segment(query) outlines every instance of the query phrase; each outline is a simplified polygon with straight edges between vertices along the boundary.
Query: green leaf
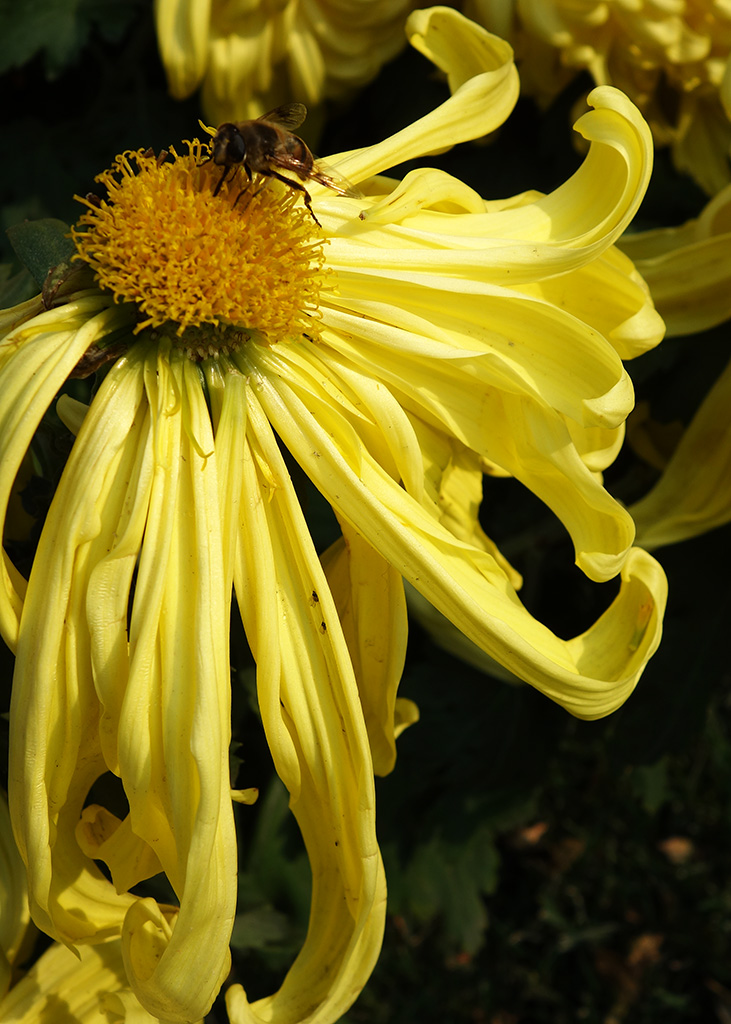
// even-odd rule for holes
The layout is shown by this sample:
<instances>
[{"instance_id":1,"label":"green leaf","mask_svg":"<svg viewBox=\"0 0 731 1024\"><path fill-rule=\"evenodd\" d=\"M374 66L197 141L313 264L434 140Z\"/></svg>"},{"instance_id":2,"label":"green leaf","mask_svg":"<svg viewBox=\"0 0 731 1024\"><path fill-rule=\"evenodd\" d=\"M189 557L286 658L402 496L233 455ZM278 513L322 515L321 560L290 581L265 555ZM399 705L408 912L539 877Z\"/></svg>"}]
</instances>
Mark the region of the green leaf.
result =
<instances>
[{"instance_id":1,"label":"green leaf","mask_svg":"<svg viewBox=\"0 0 731 1024\"><path fill-rule=\"evenodd\" d=\"M290 936L292 928L287 916L267 904L254 909L236 915L231 940L232 947L239 952L251 949L260 949L286 941Z\"/></svg>"},{"instance_id":2,"label":"green leaf","mask_svg":"<svg viewBox=\"0 0 731 1024\"><path fill-rule=\"evenodd\" d=\"M665 756L653 765L647 766L639 766L634 769L632 777L632 785L634 790L641 799L644 809L648 814L653 815L672 797L669 789L667 772L668 762Z\"/></svg>"},{"instance_id":3,"label":"green leaf","mask_svg":"<svg viewBox=\"0 0 731 1024\"><path fill-rule=\"evenodd\" d=\"M0 309L7 309L25 301L37 293L38 289L31 274L26 268L10 277L10 267L7 263L0 266L0 267Z\"/></svg>"},{"instance_id":4,"label":"green leaf","mask_svg":"<svg viewBox=\"0 0 731 1024\"><path fill-rule=\"evenodd\" d=\"M21 66L41 51L45 51L48 72L51 77L55 77L74 59L86 40L90 26L79 15L80 0L26 0L21 4L4 0L0 5L0 71L4 72L10 68Z\"/></svg>"},{"instance_id":5,"label":"green leaf","mask_svg":"<svg viewBox=\"0 0 731 1024\"><path fill-rule=\"evenodd\" d=\"M13 226L7 229L7 235L19 259L30 272L39 287L43 286L50 270L69 261L75 252L75 247L69 236L69 226L62 221L52 218L33 221L27 221Z\"/></svg>"},{"instance_id":6,"label":"green leaf","mask_svg":"<svg viewBox=\"0 0 731 1024\"><path fill-rule=\"evenodd\" d=\"M55 78L76 61L87 42L93 27L102 37L111 41L118 41L134 18L139 17L142 6L140 0L134 3L127 0L24 0L20 3L9 0L0 0L0 72L23 65L41 52L45 54L46 71L49 78Z\"/></svg>"},{"instance_id":7,"label":"green leaf","mask_svg":"<svg viewBox=\"0 0 731 1024\"><path fill-rule=\"evenodd\" d=\"M494 843L493 829L483 825L461 843L451 842L435 837L418 848L405 873L405 895L408 908L419 921L426 923L440 916L444 923L446 940L453 947L473 955L480 949L489 922L484 897L494 892L497 885L499 872L499 855Z\"/></svg>"}]
</instances>

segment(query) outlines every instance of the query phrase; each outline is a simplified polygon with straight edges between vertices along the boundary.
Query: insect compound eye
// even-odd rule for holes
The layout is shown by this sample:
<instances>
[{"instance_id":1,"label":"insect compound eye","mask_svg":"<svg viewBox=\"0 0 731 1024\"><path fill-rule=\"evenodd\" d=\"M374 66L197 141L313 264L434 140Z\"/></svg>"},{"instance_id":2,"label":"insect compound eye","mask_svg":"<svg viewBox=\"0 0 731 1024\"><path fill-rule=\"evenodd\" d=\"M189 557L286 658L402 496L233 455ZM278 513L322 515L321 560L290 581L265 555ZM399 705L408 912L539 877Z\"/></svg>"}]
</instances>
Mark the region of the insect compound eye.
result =
<instances>
[{"instance_id":1,"label":"insect compound eye","mask_svg":"<svg viewBox=\"0 0 731 1024\"><path fill-rule=\"evenodd\" d=\"M229 137L227 147L227 156L230 161L238 163L244 160L246 153L246 148L244 140L238 130L233 130Z\"/></svg>"},{"instance_id":2,"label":"insect compound eye","mask_svg":"<svg viewBox=\"0 0 731 1024\"><path fill-rule=\"evenodd\" d=\"M229 166L234 163L239 163L244 160L246 149L243 138L235 125L228 123L220 126L212 142L213 154L213 160L215 164Z\"/></svg>"}]
</instances>

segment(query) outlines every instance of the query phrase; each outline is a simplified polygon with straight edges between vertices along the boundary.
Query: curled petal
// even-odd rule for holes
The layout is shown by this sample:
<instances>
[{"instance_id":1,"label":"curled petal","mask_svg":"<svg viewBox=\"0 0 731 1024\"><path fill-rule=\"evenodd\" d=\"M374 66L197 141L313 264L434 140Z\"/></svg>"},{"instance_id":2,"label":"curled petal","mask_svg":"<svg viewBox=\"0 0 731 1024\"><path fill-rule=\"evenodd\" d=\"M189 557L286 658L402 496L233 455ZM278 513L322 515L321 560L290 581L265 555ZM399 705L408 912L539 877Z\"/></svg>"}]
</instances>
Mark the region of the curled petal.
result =
<instances>
[{"instance_id":1,"label":"curled petal","mask_svg":"<svg viewBox=\"0 0 731 1024\"><path fill-rule=\"evenodd\" d=\"M558 311L544 310L570 345L586 332L582 360L567 363L563 381L556 372L539 376L540 360L525 359L510 365L525 335L518 333L514 344L509 342L508 302L502 314L496 313L497 324L505 323L493 346L485 346L484 360L465 358L461 366L453 350L451 358L440 361L427 358L430 343L421 336L389 326L387 320L405 322L407 315L392 307L386 316L380 308L380 321L332 311L325 315L327 324L340 329L325 332L324 341L365 369L368 363L379 365L381 379L394 387L427 422L433 422L477 454L521 481L551 507L569 530L575 545L577 563L592 579L605 580L617 574L634 538L634 524L625 509L601 486L572 443L566 420L554 411L539 392L548 377L554 401L575 413L584 422L620 424L631 406L632 392L628 377L613 350L576 321L566 320ZM590 403L584 386L570 393L583 369L612 383L607 394ZM289 366L287 377L309 391L308 385L292 364L289 351L271 356L273 362ZM541 353L563 359L566 353L559 346L547 344ZM332 373L332 360L320 364L323 377ZM525 304L513 298L519 322ZM505 352L507 366L504 370L496 356ZM336 413L323 410L318 415L336 420ZM373 304L360 303L362 309L374 309ZM471 306L465 301L467 316Z\"/></svg>"},{"instance_id":2,"label":"curled petal","mask_svg":"<svg viewBox=\"0 0 731 1024\"><path fill-rule=\"evenodd\" d=\"M627 698L659 642L667 588L662 568L647 554L633 549L623 566L621 592L593 629L569 642L562 641L526 612L503 572L487 553L475 551L446 532L361 450L356 473L332 433L332 421L325 431L286 383L278 381L276 388L262 378L259 396L272 423L291 451L303 462L313 450L318 456L308 461L314 482L340 514L386 557L431 603L497 661L579 717L596 718L613 711Z\"/></svg>"},{"instance_id":3,"label":"curled petal","mask_svg":"<svg viewBox=\"0 0 731 1024\"><path fill-rule=\"evenodd\" d=\"M458 143L488 134L504 122L518 99L519 84L511 47L450 8L436 7L411 13L406 28L411 43L447 73L453 95L435 110L377 145L340 157L332 157L332 163L337 162L338 171L356 183L408 159L450 148Z\"/></svg>"},{"instance_id":4,"label":"curled petal","mask_svg":"<svg viewBox=\"0 0 731 1024\"><path fill-rule=\"evenodd\" d=\"M636 107L619 91L610 87L597 87L588 98L595 108L582 116L574 127L592 144L583 163L571 178L547 196L534 193L502 203L485 203L485 214L450 218L427 209L411 214L417 203L407 196L405 184L420 180L405 178L392 203L391 187L382 198L376 191L367 197L369 204L361 213L369 229L367 234L352 225L352 213L341 219L342 231L334 219L327 259L335 266L358 268L361 272L415 279L419 274L444 272L444 248L449 249L449 275L472 283L482 281L514 287L539 283L555 275L574 271L599 258L630 224L644 196L652 170L653 152L651 133ZM351 210L344 200L338 206L318 195L314 208ZM338 163L338 170L354 181L351 157ZM464 203L464 188L455 182L454 202ZM403 224L401 214L410 214Z\"/></svg>"}]
</instances>

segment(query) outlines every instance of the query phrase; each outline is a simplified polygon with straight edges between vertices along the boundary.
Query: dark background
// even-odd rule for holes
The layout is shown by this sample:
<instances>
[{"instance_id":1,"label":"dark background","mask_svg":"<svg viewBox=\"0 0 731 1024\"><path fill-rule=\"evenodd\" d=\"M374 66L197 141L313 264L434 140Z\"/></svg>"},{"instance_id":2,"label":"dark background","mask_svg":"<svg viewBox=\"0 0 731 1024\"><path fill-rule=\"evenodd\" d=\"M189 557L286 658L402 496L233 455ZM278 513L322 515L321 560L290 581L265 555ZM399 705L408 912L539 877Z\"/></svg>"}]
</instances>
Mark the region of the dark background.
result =
<instances>
[{"instance_id":1,"label":"dark background","mask_svg":"<svg viewBox=\"0 0 731 1024\"><path fill-rule=\"evenodd\" d=\"M671 581L664 641L626 706L602 722L578 722L531 689L499 683L442 653L423 630L413 625L401 693L419 703L422 720L401 736L395 773L379 782L379 833L389 880L389 916L383 954L371 982L345 1019L352 1024L558 1024L565 1022L731 1022L731 863L731 718L729 700L729 527L658 553ZM0 61L3 130L0 136L0 214L3 230L26 219L56 217L70 223L80 214L72 195L91 191L94 177L124 148L163 148L199 133L197 97L177 103L168 98L149 5L142 0L6 3L0 2ZM243 785L258 785L263 793L255 808L237 808L242 857L239 914L233 936L234 974L253 999L276 988L305 936L310 892L307 862L270 761L256 710L253 664L233 616L234 764ZM615 590L589 583L574 566L570 546L546 509L513 481L487 480L488 530L527 579L523 599L532 612L565 638L582 631L609 603ZM579 80L545 113L523 99L508 123L489 144L466 145L433 160L492 199L535 188L550 191L566 179L581 161L573 145L569 111L588 83ZM427 60L408 50L348 105L329 110L323 137L309 142L323 155L375 142L413 120L447 97L446 88ZM728 326L690 339L673 339L629 367L638 390L660 420L688 419L728 355ZM13 555L26 564L69 447L70 436L51 417L35 443L38 471L23 497L35 524ZM700 211L704 198L660 153L650 190L637 222L643 227L678 223ZM652 485L653 473L626 450L606 477L611 493L630 503ZM4 231L0 235L2 306L16 300L18 265ZM322 548L333 538L336 525L316 494L308 495L308 516ZM4 708L9 702L13 659L4 651L0 671ZM217 1003L210 1020L227 1020Z\"/></svg>"}]
</instances>

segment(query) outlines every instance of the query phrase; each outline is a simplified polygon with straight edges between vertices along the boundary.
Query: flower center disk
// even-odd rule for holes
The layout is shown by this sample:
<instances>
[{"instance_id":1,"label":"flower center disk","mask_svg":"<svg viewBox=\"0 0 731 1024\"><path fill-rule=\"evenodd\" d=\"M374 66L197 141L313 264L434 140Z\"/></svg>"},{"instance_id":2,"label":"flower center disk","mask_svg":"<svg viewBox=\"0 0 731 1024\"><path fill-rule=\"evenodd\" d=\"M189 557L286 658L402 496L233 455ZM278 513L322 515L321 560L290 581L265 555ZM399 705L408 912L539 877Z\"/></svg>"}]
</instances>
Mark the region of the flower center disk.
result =
<instances>
[{"instance_id":1,"label":"flower center disk","mask_svg":"<svg viewBox=\"0 0 731 1024\"><path fill-rule=\"evenodd\" d=\"M212 194L223 172L206 159L208 149L195 140L186 154L157 157L149 151L126 151L97 180L107 188L108 199L82 198L87 209L71 232L79 254L94 271L99 285L113 294L115 301L136 303L141 314L137 329L175 325L177 336L203 325L261 332L269 343L317 333L317 312L321 282L324 238L292 188L257 175L251 183L241 167L230 173L216 197Z\"/></svg>"}]
</instances>

